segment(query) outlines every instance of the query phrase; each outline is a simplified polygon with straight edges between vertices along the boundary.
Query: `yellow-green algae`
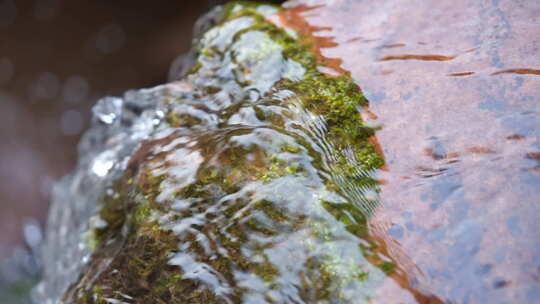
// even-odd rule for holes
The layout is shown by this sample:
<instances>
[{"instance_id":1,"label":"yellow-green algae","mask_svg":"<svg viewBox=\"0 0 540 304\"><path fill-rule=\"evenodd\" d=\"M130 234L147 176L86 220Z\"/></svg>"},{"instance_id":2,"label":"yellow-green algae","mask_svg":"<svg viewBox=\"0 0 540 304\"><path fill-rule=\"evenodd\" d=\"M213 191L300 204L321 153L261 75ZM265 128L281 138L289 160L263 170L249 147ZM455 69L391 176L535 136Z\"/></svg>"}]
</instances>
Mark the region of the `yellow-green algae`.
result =
<instances>
[{"instance_id":1,"label":"yellow-green algae","mask_svg":"<svg viewBox=\"0 0 540 304\"><path fill-rule=\"evenodd\" d=\"M175 165L170 160L171 151L154 154L132 166L114 186L115 195L106 197L100 216L108 225L94 231L96 250L86 273L65 295L65 299L73 303L112 303L119 300L128 303L241 303L248 296L246 287L233 285L239 272L256 276L264 282L266 292L261 299L272 304L271 291L286 288L279 283L280 271L265 252L280 244L262 242L249 249L261 256L257 262L244 256L244 246L254 235L273 237L307 227L308 235L298 246L319 252L306 260L300 283L295 287L299 298L308 303L352 303L345 286L370 288L373 284L361 285L372 276L378 276L371 264L360 264L354 256L344 256L334 241L344 228L351 235L364 241L356 244L362 253L373 256L369 261L386 274L393 273L394 265L386 259L376 257L372 250L375 246L368 241L366 216L340 185L344 181L357 188L377 190L377 183L369 173L383 165L383 159L368 140L376 130L362 124L358 110L367 102L349 75L330 77L318 71L315 56L309 52L309 45L303 39L295 39L284 30L269 22L261 12L261 5L250 2L236 2L225 6L215 31L242 17L243 27L234 29L230 40L220 45L206 45L204 36L199 44L199 57L189 77L196 90L189 98L213 101L241 96L243 103L248 103L260 125L271 131L286 130L289 141L277 143L268 138L270 147L265 148L264 143L245 145L232 144L235 139L254 134L253 126L231 130L229 125L215 135L201 136L198 141L201 157L206 160L196 172L195 181L174 191L166 200L158 199L171 175L166 169ZM253 41L260 53L246 55L247 60L263 61L277 52L296 69L295 76L264 82L257 87L250 75L259 63L227 62L226 55L238 51L230 46L248 33L255 33L270 38L273 43L263 39ZM271 196L285 202L295 202L297 193L281 193L276 184L293 175L297 183L305 183L307 190L319 179L323 186L317 188L319 206L302 206L313 210L300 215L267 199L257 199L257 193L246 190L255 185L278 188ZM195 279L185 276L184 271L170 261L183 244L189 244L189 252L231 284L230 290L223 295ZM213 256L200 243L200 233L176 233L172 224L198 214L206 214L207 222L197 229L214 236L216 241L229 255ZM296 128L307 134L294 111L299 107L307 114L321 117L325 124L325 139L330 142L327 152L313 148L314 135L304 136L294 133ZM171 129L199 128L210 123L205 117L179 111L173 105L165 119ZM242 191L247 191L244 195L232 200L233 204L222 208L222 214L204 213L210 208ZM193 199L193 208L178 210L171 203L176 199ZM232 105L217 115L231 119L241 106ZM211 222L220 215L231 221L230 226ZM354 303L368 302L370 290L363 293L364 298L355 298ZM219 86L233 81L228 96L219 95L227 89ZM329 192L339 195L346 200L325 199ZM171 99L171 105L186 103L185 97ZM250 91L254 91L261 103L251 103ZM294 97L275 98L280 91ZM164 142L156 141L146 144L160 146ZM167 144L181 136L171 135ZM326 215L338 221L324 221ZM265 8L280 9L265 4ZM310 219L309 215L322 218Z\"/></svg>"}]
</instances>

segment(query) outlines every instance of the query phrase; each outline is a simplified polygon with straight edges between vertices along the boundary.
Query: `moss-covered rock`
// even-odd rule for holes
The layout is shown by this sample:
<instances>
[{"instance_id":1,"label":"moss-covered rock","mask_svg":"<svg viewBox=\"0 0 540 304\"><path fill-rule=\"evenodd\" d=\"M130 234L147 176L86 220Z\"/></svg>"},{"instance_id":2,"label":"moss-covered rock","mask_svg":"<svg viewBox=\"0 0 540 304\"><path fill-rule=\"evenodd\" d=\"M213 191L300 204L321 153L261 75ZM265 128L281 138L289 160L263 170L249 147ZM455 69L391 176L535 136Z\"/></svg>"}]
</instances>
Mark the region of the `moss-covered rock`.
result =
<instances>
[{"instance_id":1,"label":"moss-covered rock","mask_svg":"<svg viewBox=\"0 0 540 304\"><path fill-rule=\"evenodd\" d=\"M297 38L266 19L278 11L279 7L248 2L234 2L220 10L218 21L197 43L197 62L185 79L150 92L134 92L130 99L142 99L162 105L154 114L149 132L124 162L117 161L116 173L105 172L109 179L97 197L93 224L86 225L85 239L89 254L76 279L62 295L64 303L366 303L380 280L393 271L392 262L375 252L367 234L367 217L376 204L377 183L372 174L383 165L383 159L368 140L376 131L362 124L359 111L367 102L349 75L332 77L319 72L315 56L309 52L309 41ZM130 133L140 130L130 125ZM105 142L114 141L114 133ZM102 160L97 169L104 167Z\"/></svg>"}]
</instances>

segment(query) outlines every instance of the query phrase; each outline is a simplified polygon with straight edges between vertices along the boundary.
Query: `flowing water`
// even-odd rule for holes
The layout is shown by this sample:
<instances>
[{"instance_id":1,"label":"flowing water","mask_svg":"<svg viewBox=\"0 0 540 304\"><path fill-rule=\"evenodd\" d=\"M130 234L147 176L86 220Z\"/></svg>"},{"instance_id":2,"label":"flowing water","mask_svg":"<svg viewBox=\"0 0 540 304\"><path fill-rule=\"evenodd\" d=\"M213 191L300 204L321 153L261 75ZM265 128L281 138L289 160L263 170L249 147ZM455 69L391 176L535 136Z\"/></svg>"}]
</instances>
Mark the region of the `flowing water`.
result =
<instances>
[{"instance_id":1,"label":"flowing water","mask_svg":"<svg viewBox=\"0 0 540 304\"><path fill-rule=\"evenodd\" d=\"M157 88L129 92L122 98L105 98L94 107L93 125L80 144L79 167L55 187L45 252L45 278L35 293L39 303L303 303L533 303L539 299L540 257L538 240L539 154L539 84L534 67L538 44L527 25L539 11L533 4L528 9L503 3L455 5L432 4L412 0L406 5L389 2L379 6L362 1L295 1L279 14L274 6L257 6L244 13L242 6L229 7L232 17L207 31L195 45L200 51L190 76ZM302 53L298 56L280 37L298 33L275 30L264 18L314 36L313 50L317 51L325 73L338 75L349 71L370 101L369 111L360 95L348 86L348 78L331 78L312 70ZM355 116L362 114L366 125L350 126L342 114L352 102ZM329 115L325 104L340 103ZM205 23L217 22L210 14ZM475 12L484 19L471 18Z\"/></svg>"},{"instance_id":2,"label":"flowing water","mask_svg":"<svg viewBox=\"0 0 540 304\"><path fill-rule=\"evenodd\" d=\"M287 55L292 49L277 38L286 33L278 31L276 38L259 29L273 25L260 19L277 13L273 6L260 6L244 15L241 4L231 9L233 16L238 9L238 16L211 29L198 42L201 54L187 79L152 89L128 92L123 98L104 98L94 108L94 124L80 143L80 158L77 170L56 186L49 224L45 258L45 279L36 292L42 303L69 302L150 303L159 300L181 303L198 303L205 300L213 303L290 302L350 303L368 300L387 275L394 273L395 265L367 235L367 219L377 202L377 183L372 176L382 161L367 140L374 130L361 126L357 109L364 102L356 87L345 78L333 81ZM325 117L324 104L307 104L314 97L294 88L309 78L327 86L324 93L342 103L350 103L352 108L339 104L336 109L357 114L347 119L359 122L348 130L354 137L337 128L344 120L330 124L326 120L341 116L341 111Z\"/></svg>"}]
</instances>

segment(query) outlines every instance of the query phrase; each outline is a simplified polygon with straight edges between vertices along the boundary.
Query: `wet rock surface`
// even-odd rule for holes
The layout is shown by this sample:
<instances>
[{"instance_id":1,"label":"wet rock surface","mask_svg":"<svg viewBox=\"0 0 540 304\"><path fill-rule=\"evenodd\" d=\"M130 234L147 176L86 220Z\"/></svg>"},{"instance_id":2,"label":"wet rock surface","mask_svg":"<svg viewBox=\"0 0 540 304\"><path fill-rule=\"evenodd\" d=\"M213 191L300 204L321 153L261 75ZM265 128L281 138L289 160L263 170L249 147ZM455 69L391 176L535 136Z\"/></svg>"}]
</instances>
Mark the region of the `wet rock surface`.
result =
<instances>
[{"instance_id":1,"label":"wet rock surface","mask_svg":"<svg viewBox=\"0 0 540 304\"><path fill-rule=\"evenodd\" d=\"M129 92L122 98L105 98L94 107L94 122L81 143L78 169L56 186L45 246L45 277L35 294L39 303L534 303L539 297L538 195L540 191L539 156L540 152L537 60L539 8L535 3L454 1L452 5L415 0L377 5L363 1L300 1L286 2L284 11L275 6L235 3L214 11L199 25L204 33L196 44L191 67L177 67L182 79L156 88ZM355 82L369 99L369 106Z\"/></svg>"},{"instance_id":2,"label":"wet rock surface","mask_svg":"<svg viewBox=\"0 0 540 304\"><path fill-rule=\"evenodd\" d=\"M447 303L535 303L540 301L540 237L539 211L540 179L538 156L540 149L540 87L538 51L540 47L540 4L529 1L387 1L375 4L371 1L302 1L288 2L289 9L282 15L282 22L318 38L318 50L335 70L348 70L370 102L370 113L364 112L367 123L383 126L377 136L386 160L386 168L377 176L381 181L380 204L370 221L371 232L385 239L394 258L407 266L409 277L421 290L428 290ZM380 289L374 303L415 303L390 280Z\"/></svg>"},{"instance_id":3,"label":"wet rock surface","mask_svg":"<svg viewBox=\"0 0 540 304\"><path fill-rule=\"evenodd\" d=\"M55 187L45 252L45 279L36 292L39 301L46 303L272 303L349 303L366 302L387 275L399 275L395 264L367 233L367 218L377 202L378 185L372 175L384 162L371 139L376 129L363 125L359 111L367 102L350 76L329 77L318 71L316 58L300 40L267 20L280 10L275 6L238 3L213 11L207 21L217 24L209 29L196 44L198 50L195 63L185 78L157 88L129 92L122 98L105 98L94 107L94 123L81 142L79 168Z\"/></svg>"}]
</instances>

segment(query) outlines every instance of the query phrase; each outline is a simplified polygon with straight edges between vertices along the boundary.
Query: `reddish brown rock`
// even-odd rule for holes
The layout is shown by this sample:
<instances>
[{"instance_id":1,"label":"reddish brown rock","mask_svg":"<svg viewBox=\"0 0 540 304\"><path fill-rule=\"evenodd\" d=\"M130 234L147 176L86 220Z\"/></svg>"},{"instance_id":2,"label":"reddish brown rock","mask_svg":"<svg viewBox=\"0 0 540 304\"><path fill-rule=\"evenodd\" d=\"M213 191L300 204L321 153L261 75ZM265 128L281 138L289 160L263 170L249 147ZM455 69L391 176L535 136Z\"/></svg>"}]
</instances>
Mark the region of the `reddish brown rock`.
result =
<instances>
[{"instance_id":1,"label":"reddish brown rock","mask_svg":"<svg viewBox=\"0 0 540 304\"><path fill-rule=\"evenodd\" d=\"M416 0L379 2L342 0L300 0L288 2L279 22L315 37L314 49L319 52L327 73L350 72L370 101L369 111L365 111L364 120L383 127L376 136L386 158L386 170L379 175L382 181L381 204L371 221L372 235L383 240L390 256L401 263L401 269L409 275L407 285L394 277L388 280L372 303L446 302L451 303L540 303L540 164L537 156L540 150L540 56L540 3L531 1L436 1ZM422 298L419 294L434 294L432 298Z\"/></svg>"}]
</instances>

